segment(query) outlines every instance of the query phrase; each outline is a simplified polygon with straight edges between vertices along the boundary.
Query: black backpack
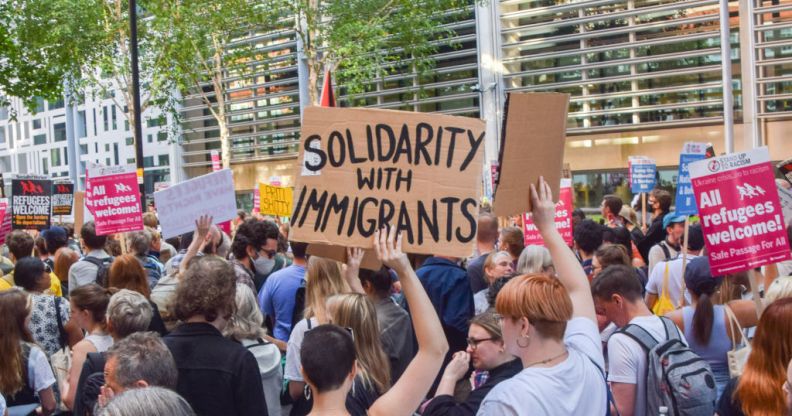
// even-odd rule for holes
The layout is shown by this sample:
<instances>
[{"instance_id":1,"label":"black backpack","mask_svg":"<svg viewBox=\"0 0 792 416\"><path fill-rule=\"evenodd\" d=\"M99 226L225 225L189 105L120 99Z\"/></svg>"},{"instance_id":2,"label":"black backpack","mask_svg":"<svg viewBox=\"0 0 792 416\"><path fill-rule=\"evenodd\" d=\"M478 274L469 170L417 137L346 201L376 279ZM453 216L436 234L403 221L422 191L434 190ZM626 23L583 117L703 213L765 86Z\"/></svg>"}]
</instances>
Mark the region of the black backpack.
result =
<instances>
[{"instance_id":1,"label":"black backpack","mask_svg":"<svg viewBox=\"0 0 792 416\"><path fill-rule=\"evenodd\" d=\"M81 261L86 261L96 266L97 267L96 282L99 285L106 288L108 284L109 269L114 259L113 257L109 257L102 259L90 256L86 256L81 259Z\"/></svg>"}]
</instances>

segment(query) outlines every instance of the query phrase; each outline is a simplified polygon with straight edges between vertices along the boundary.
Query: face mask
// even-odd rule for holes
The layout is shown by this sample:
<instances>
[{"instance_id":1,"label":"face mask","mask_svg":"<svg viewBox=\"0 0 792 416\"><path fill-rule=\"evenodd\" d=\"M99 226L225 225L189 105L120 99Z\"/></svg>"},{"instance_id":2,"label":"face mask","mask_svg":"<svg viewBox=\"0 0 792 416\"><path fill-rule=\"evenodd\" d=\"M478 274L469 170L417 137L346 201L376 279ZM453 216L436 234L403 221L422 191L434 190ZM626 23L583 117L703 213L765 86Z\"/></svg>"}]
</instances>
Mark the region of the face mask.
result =
<instances>
[{"instance_id":1,"label":"face mask","mask_svg":"<svg viewBox=\"0 0 792 416\"><path fill-rule=\"evenodd\" d=\"M265 256L259 256L258 258L253 260L253 265L256 273L259 274L266 275L270 273L274 267L275 263L275 258L270 259Z\"/></svg>"}]
</instances>

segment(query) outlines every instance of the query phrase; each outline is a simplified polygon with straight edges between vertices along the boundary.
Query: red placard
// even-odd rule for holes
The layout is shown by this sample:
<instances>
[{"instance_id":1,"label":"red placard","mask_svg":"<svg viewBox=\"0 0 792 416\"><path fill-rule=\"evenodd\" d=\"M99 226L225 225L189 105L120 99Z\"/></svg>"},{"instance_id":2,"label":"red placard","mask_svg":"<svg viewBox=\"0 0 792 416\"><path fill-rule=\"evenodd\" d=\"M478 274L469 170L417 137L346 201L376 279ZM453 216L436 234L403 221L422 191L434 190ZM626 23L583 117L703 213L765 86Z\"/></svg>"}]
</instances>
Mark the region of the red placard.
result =
<instances>
[{"instance_id":1,"label":"red placard","mask_svg":"<svg viewBox=\"0 0 792 416\"><path fill-rule=\"evenodd\" d=\"M217 150L213 150L211 153L212 169L214 171L218 171L222 169L220 155Z\"/></svg>"},{"instance_id":2,"label":"red placard","mask_svg":"<svg viewBox=\"0 0 792 416\"><path fill-rule=\"evenodd\" d=\"M785 229L782 211L767 148L760 148L742 153L736 153L692 163L690 169L693 187L697 202L712 272L714 276L738 272L790 259L790 249Z\"/></svg>"},{"instance_id":3,"label":"red placard","mask_svg":"<svg viewBox=\"0 0 792 416\"><path fill-rule=\"evenodd\" d=\"M139 189L134 165L102 167L91 169L90 178L90 197L94 215L97 235L105 235L139 230L143 229L143 225Z\"/></svg>"},{"instance_id":4,"label":"red placard","mask_svg":"<svg viewBox=\"0 0 792 416\"><path fill-rule=\"evenodd\" d=\"M11 232L12 228L12 214L10 209L8 209L8 200L4 198L5 199L0 199L0 245L4 244L7 235Z\"/></svg>"},{"instance_id":5,"label":"red placard","mask_svg":"<svg viewBox=\"0 0 792 416\"><path fill-rule=\"evenodd\" d=\"M253 207L252 212L255 213L259 213L260 211L260 193L258 185L253 191Z\"/></svg>"},{"instance_id":6,"label":"red placard","mask_svg":"<svg viewBox=\"0 0 792 416\"><path fill-rule=\"evenodd\" d=\"M559 201L556 205L556 209L555 220L557 229L567 244L571 246L573 242L573 234L572 217L573 205L572 198L571 179L562 179L559 192ZM541 235L531 219L531 214L527 213L523 215L524 227L523 225L524 241L524 245L543 245L544 241Z\"/></svg>"}]
</instances>

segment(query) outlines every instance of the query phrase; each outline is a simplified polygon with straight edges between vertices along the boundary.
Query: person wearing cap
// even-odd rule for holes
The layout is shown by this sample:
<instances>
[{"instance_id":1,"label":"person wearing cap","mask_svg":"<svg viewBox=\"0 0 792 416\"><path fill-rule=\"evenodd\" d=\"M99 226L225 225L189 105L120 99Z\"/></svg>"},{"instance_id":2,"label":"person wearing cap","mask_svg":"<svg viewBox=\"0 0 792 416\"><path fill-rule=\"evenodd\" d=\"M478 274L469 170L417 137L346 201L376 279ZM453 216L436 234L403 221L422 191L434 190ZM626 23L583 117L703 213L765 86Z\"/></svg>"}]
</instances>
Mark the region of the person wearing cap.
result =
<instances>
[{"instance_id":1,"label":"person wearing cap","mask_svg":"<svg viewBox=\"0 0 792 416\"><path fill-rule=\"evenodd\" d=\"M620 210L619 215L624 224L625 227L630 231L632 240L635 242L642 240L644 237L644 235L640 228L636 225L637 223L637 215L635 211L630 207L628 205L624 204Z\"/></svg>"},{"instance_id":2,"label":"person wearing cap","mask_svg":"<svg viewBox=\"0 0 792 416\"><path fill-rule=\"evenodd\" d=\"M753 327L758 323L754 302L750 300L733 300L726 305L714 304L724 276L712 276L708 259L705 255L691 260L685 271L685 279L687 294L691 299L690 305L666 314L684 333L691 349L709 363L714 375L719 398L730 378L727 354L733 347L741 342L741 335L730 322L729 313L731 311L741 328Z\"/></svg>"},{"instance_id":3,"label":"person wearing cap","mask_svg":"<svg viewBox=\"0 0 792 416\"><path fill-rule=\"evenodd\" d=\"M654 269L651 269L646 287L645 301L651 310L653 308L663 290L663 284L667 265L668 275L668 283L667 292L672 303L676 307L682 306L681 298L683 289L683 281L682 266L683 260L682 255L668 261L662 261L658 262ZM687 260L689 269L691 261L701 255L705 244L701 225L697 223L690 226L688 231ZM691 297L689 293L684 293L685 299L684 304L691 304Z\"/></svg>"},{"instance_id":4,"label":"person wearing cap","mask_svg":"<svg viewBox=\"0 0 792 416\"><path fill-rule=\"evenodd\" d=\"M647 260L650 273L653 271L656 264L661 261L668 261L677 257L680 252L680 246L683 240L685 216L671 212L662 219L663 227L666 232L665 239L654 245L649 251Z\"/></svg>"},{"instance_id":5,"label":"person wearing cap","mask_svg":"<svg viewBox=\"0 0 792 416\"><path fill-rule=\"evenodd\" d=\"M623 226L623 221L619 214L623 206L623 201L618 196L610 194L604 196L600 206L602 215L606 226L613 228Z\"/></svg>"}]
</instances>

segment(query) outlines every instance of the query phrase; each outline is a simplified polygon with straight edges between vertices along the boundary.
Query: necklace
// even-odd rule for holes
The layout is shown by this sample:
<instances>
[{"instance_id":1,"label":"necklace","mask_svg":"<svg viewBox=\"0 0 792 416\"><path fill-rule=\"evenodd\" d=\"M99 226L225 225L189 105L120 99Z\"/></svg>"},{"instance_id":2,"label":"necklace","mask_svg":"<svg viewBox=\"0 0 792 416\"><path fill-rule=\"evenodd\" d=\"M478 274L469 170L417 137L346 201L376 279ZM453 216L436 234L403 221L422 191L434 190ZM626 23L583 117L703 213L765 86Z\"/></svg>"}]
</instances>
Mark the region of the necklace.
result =
<instances>
[{"instance_id":1,"label":"necklace","mask_svg":"<svg viewBox=\"0 0 792 416\"><path fill-rule=\"evenodd\" d=\"M563 356L569 352L565 350L560 354L556 355L556 356L532 363L531 363L527 365L523 367L526 368L532 367L537 365L546 364L551 362Z\"/></svg>"}]
</instances>

